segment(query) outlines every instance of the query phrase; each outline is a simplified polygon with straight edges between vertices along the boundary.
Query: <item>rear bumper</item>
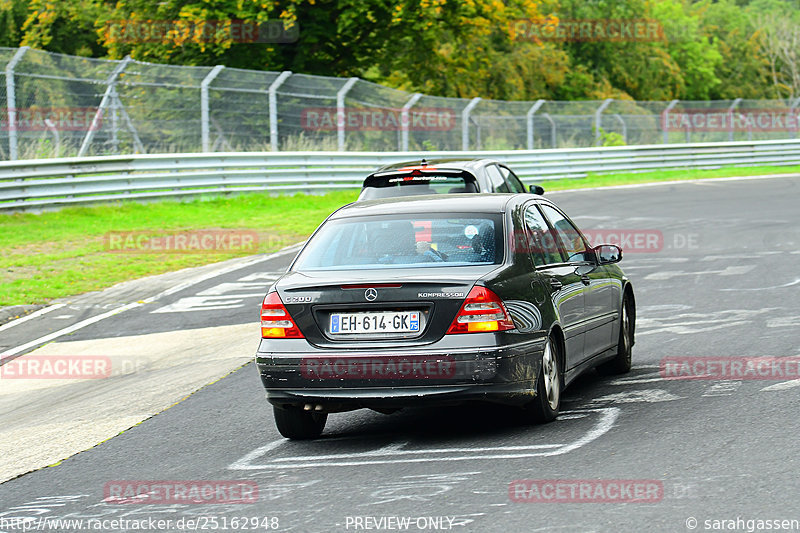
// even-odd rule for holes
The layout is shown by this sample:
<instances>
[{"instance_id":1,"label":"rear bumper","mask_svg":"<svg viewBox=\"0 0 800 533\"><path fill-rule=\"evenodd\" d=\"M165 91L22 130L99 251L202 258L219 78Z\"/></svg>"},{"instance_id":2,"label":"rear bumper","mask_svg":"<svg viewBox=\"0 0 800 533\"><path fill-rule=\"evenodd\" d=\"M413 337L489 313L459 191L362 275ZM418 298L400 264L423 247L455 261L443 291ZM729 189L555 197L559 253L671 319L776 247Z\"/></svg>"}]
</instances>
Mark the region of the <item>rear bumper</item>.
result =
<instances>
[{"instance_id":1,"label":"rear bumper","mask_svg":"<svg viewBox=\"0 0 800 533\"><path fill-rule=\"evenodd\" d=\"M444 348L434 349L430 346L401 351L389 349L348 351L321 350L312 348L303 340L262 343L262 348L285 347L303 349L296 351L259 351L256 356L256 364L269 401L278 406L313 404L322 405L325 411L349 410L363 407L396 408L417 405L444 405L478 400L520 405L529 402L534 395L544 346L544 338L496 346L481 346L481 341L497 341L495 334L475 334L472 339L479 348Z\"/></svg>"}]
</instances>

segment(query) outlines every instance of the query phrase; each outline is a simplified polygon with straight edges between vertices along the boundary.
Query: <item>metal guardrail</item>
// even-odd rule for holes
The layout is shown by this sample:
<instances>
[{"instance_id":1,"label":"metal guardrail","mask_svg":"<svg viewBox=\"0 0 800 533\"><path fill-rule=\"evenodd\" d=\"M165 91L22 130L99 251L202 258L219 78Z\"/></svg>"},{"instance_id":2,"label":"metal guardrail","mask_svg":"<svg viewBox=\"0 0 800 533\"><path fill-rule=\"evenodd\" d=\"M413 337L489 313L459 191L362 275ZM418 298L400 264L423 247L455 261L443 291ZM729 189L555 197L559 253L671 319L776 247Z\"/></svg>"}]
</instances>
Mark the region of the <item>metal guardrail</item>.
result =
<instances>
[{"instance_id":1,"label":"metal guardrail","mask_svg":"<svg viewBox=\"0 0 800 533\"><path fill-rule=\"evenodd\" d=\"M359 187L366 175L381 165L422 158L492 158L507 163L527 183L539 183L552 179L585 177L588 173L629 172L691 168L705 169L723 166L782 165L800 165L800 140L611 147L524 151L438 152L273 152L145 155L49 159L0 162L0 210L28 210L129 199L147 199L250 192L295 192Z\"/></svg>"}]
</instances>

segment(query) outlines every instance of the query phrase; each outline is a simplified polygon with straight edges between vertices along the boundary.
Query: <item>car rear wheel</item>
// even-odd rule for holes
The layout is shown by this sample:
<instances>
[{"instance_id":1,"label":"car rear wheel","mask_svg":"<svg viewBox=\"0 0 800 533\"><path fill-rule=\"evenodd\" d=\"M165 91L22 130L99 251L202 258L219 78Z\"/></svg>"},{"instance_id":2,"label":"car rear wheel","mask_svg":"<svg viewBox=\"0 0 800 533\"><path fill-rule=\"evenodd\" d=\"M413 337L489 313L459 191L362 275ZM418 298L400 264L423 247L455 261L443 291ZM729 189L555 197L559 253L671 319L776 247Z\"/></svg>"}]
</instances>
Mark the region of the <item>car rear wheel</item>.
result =
<instances>
[{"instance_id":1,"label":"car rear wheel","mask_svg":"<svg viewBox=\"0 0 800 533\"><path fill-rule=\"evenodd\" d=\"M634 313L632 299L626 295L623 300L620 315L621 319L620 324L620 331L616 356L611 360L598 366L598 371L604 375L623 374L629 372L632 366L632 353L634 322Z\"/></svg>"},{"instance_id":2,"label":"car rear wheel","mask_svg":"<svg viewBox=\"0 0 800 533\"><path fill-rule=\"evenodd\" d=\"M526 408L535 422L542 423L550 422L556 418L560 408L562 385L562 379L559 358L559 344L551 335L546 343L542 358L542 362L537 383L537 393L535 399Z\"/></svg>"},{"instance_id":3,"label":"car rear wheel","mask_svg":"<svg viewBox=\"0 0 800 533\"><path fill-rule=\"evenodd\" d=\"M320 436L325 426L328 414L311 411L305 411L299 407L283 407L273 406L274 416L277 428L281 435L287 438L295 440L305 440L314 439Z\"/></svg>"}]
</instances>

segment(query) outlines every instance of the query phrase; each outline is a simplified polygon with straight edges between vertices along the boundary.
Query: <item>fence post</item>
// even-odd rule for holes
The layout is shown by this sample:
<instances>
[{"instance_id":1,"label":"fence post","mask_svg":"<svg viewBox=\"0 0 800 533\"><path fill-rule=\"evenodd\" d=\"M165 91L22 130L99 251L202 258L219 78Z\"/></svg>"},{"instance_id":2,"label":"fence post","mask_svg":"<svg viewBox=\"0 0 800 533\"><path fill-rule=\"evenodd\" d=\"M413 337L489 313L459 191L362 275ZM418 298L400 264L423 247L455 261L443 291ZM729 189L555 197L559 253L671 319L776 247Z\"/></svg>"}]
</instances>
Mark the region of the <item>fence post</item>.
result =
<instances>
[{"instance_id":1,"label":"fence post","mask_svg":"<svg viewBox=\"0 0 800 533\"><path fill-rule=\"evenodd\" d=\"M789 112L790 114L794 112L794 110L800 107L800 97L799 97L791 104ZM792 137L793 138L797 138L798 134L798 129L799 128L795 127ZM797 118L796 116L795 123L797 123Z\"/></svg>"},{"instance_id":2,"label":"fence post","mask_svg":"<svg viewBox=\"0 0 800 533\"><path fill-rule=\"evenodd\" d=\"M278 151L279 146L278 135L278 122L277 99L277 89L292 75L292 71L283 71L273 82L268 89L269 107L270 142L271 151Z\"/></svg>"},{"instance_id":3,"label":"fence post","mask_svg":"<svg viewBox=\"0 0 800 533\"><path fill-rule=\"evenodd\" d=\"M728 117L730 122L729 127L729 134L728 139L731 143L734 139L734 129L733 116L733 112L741 101L743 98L736 98L728 109L727 114L728 112Z\"/></svg>"},{"instance_id":4,"label":"fence post","mask_svg":"<svg viewBox=\"0 0 800 533\"><path fill-rule=\"evenodd\" d=\"M209 125L209 86L224 68L224 65L215 65L206 76L201 83L201 130L202 152L210 152Z\"/></svg>"},{"instance_id":5,"label":"fence post","mask_svg":"<svg viewBox=\"0 0 800 533\"><path fill-rule=\"evenodd\" d=\"M621 124L622 128L622 134L624 143L627 144L627 126L623 118L620 114L617 113L613 115Z\"/></svg>"},{"instance_id":6,"label":"fence post","mask_svg":"<svg viewBox=\"0 0 800 533\"><path fill-rule=\"evenodd\" d=\"M345 147L345 138L346 124L347 122L345 114L345 98L347 94L353 86L359 79L358 77L351 77L337 93L337 145L339 151L344 151Z\"/></svg>"},{"instance_id":7,"label":"fence post","mask_svg":"<svg viewBox=\"0 0 800 533\"><path fill-rule=\"evenodd\" d=\"M679 102L679 98L671 101L667 108L663 111L661 116L662 126L663 140L663 144L669 144L669 132L666 127L669 113Z\"/></svg>"},{"instance_id":8,"label":"fence post","mask_svg":"<svg viewBox=\"0 0 800 533\"><path fill-rule=\"evenodd\" d=\"M527 150L534 150L534 115L538 110L547 100L541 99L536 101L528 111L526 115L527 123Z\"/></svg>"},{"instance_id":9,"label":"fence post","mask_svg":"<svg viewBox=\"0 0 800 533\"><path fill-rule=\"evenodd\" d=\"M9 151L9 160L16 160L18 156L17 142L16 105L16 100L14 71L15 67L29 49L28 45L18 49L5 68L6 86L6 94L8 121L9 129L8 133Z\"/></svg>"},{"instance_id":10,"label":"fence post","mask_svg":"<svg viewBox=\"0 0 800 533\"><path fill-rule=\"evenodd\" d=\"M409 151L409 109L424 95L421 93L414 93L411 97L403 106L401 112L401 151Z\"/></svg>"},{"instance_id":11,"label":"fence post","mask_svg":"<svg viewBox=\"0 0 800 533\"><path fill-rule=\"evenodd\" d=\"M606 99L601 105L595 112L594 123L595 121L595 146L599 145L601 136L602 113L613 101L613 99Z\"/></svg>"},{"instance_id":12,"label":"fence post","mask_svg":"<svg viewBox=\"0 0 800 533\"><path fill-rule=\"evenodd\" d=\"M546 118L550 124L551 128L551 147L555 149L557 146L557 135L556 124L552 116L548 113L543 113L542 116Z\"/></svg>"},{"instance_id":13,"label":"fence post","mask_svg":"<svg viewBox=\"0 0 800 533\"><path fill-rule=\"evenodd\" d=\"M474 97L462 111L462 151L469 151L469 123L471 111L475 108L482 99L479 97Z\"/></svg>"},{"instance_id":14,"label":"fence post","mask_svg":"<svg viewBox=\"0 0 800 533\"><path fill-rule=\"evenodd\" d=\"M100 104L78 152L78 156L84 156L100 124L104 109L107 107L109 101L113 96L115 92L115 85L118 77L133 59L128 55L121 61L107 79L106 82L107 87Z\"/></svg>"}]
</instances>

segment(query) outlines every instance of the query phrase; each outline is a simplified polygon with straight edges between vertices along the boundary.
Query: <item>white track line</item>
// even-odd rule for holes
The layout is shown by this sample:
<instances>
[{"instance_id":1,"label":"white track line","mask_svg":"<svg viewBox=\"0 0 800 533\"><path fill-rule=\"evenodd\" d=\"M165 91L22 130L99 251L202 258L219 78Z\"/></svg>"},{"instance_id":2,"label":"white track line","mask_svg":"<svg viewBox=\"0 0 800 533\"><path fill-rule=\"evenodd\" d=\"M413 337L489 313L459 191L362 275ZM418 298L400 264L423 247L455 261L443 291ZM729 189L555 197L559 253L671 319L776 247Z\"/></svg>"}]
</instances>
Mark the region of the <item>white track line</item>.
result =
<instances>
[{"instance_id":1,"label":"white track line","mask_svg":"<svg viewBox=\"0 0 800 533\"><path fill-rule=\"evenodd\" d=\"M127 304L82 321L24 344L0 353L0 365L8 359L30 348L53 340L76 331L122 312L147 304L212 278L262 262L280 256L295 252L303 244L301 243L269 255L261 257L256 257L251 260L210 272L191 280L177 285L144 300Z\"/></svg>"},{"instance_id":2,"label":"white track line","mask_svg":"<svg viewBox=\"0 0 800 533\"><path fill-rule=\"evenodd\" d=\"M0 331L3 331L16 325L20 324L37 317L54 310L64 307L67 304L59 303L38 310L30 314L20 318L12 320L12 321L1 326L0 327Z\"/></svg>"}]
</instances>

